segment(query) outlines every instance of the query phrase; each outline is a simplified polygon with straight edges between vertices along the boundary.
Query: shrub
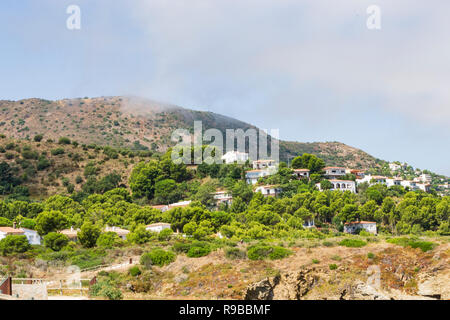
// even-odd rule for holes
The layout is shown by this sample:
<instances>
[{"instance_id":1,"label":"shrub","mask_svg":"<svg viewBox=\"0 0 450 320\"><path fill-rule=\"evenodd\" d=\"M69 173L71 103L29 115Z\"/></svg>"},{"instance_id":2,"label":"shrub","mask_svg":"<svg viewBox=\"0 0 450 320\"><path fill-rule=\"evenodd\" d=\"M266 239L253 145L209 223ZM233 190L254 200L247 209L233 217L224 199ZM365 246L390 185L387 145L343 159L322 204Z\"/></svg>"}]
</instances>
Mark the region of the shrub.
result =
<instances>
[{"instance_id":1,"label":"shrub","mask_svg":"<svg viewBox=\"0 0 450 320\"><path fill-rule=\"evenodd\" d=\"M34 140L35 142L39 142L42 141L43 137L43 136L42 134L38 134L34 136Z\"/></svg>"},{"instance_id":2,"label":"shrub","mask_svg":"<svg viewBox=\"0 0 450 320\"><path fill-rule=\"evenodd\" d=\"M173 233L173 230L169 228L161 231L160 232L158 235L158 240L161 241L166 241L170 240L171 237Z\"/></svg>"},{"instance_id":3,"label":"shrub","mask_svg":"<svg viewBox=\"0 0 450 320\"><path fill-rule=\"evenodd\" d=\"M167 265L175 261L176 256L175 253L158 248L143 254L140 259L140 263L146 267L146 268L150 268L152 265L156 265L161 267L165 265Z\"/></svg>"},{"instance_id":4,"label":"shrub","mask_svg":"<svg viewBox=\"0 0 450 320\"><path fill-rule=\"evenodd\" d=\"M121 291L109 281L104 280L106 281L100 281L93 285L90 289L90 294L93 296L99 296L107 298L110 300L119 300L123 299L123 296Z\"/></svg>"},{"instance_id":5,"label":"shrub","mask_svg":"<svg viewBox=\"0 0 450 320\"><path fill-rule=\"evenodd\" d=\"M420 248L423 252L427 252L428 251L433 250L436 245L436 244L432 242L422 241L405 237L399 237L401 238L396 238L388 239L387 242L399 245L405 247L410 246L408 247L416 248Z\"/></svg>"},{"instance_id":6,"label":"shrub","mask_svg":"<svg viewBox=\"0 0 450 320\"><path fill-rule=\"evenodd\" d=\"M69 138L65 137L61 137L58 142L58 144L67 145L71 144L71 140Z\"/></svg>"},{"instance_id":7,"label":"shrub","mask_svg":"<svg viewBox=\"0 0 450 320\"><path fill-rule=\"evenodd\" d=\"M192 258L197 257L207 256L211 251L209 247L206 247L192 246L187 253L187 256Z\"/></svg>"},{"instance_id":8,"label":"shrub","mask_svg":"<svg viewBox=\"0 0 450 320\"><path fill-rule=\"evenodd\" d=\"M368 258L370 259L374 259L375 258L375 254L374 254L371 252L370 251L367 255Z\"/></svg>"},{"instance_id":9,"label":"shrub","mask_svg":"<svg viewBox=\"0 0 450 320\"><path fill-rule=\"evenodd\" d=\"M330 270L336 270L338 266L335 264L330 264L329 266Z\"/></svg>"},{"instance_id":10,"label":"shrub","mask_svg":"<svg viewBox=\"0 0 450 320\"><path fill-rule=\"evenodd\" d=\"M25 235L10 235L0 240L0 253L4 256L12 254L21 253L28 251L31 247Z\"/></svg>"},{"instance_id":11,"label":"shrub","mask_svg":"<svg viewBox=\"0 0 450 320\"><path fill-rule=\"evenodd\" d=\"M44 245L54 251L59 251L68 244L69 240L67 236L66 235L54 232L50 232L43 238L44 240Z\"/></svg>"},{"instance_id":12,"label":"shrub","mask_svg":"<svg viewBox=\"0 0 450 320\"><path fill-rule=\"evenodd\" d=\"M41 155L38 160L37 166L37 170L43 170L47 168L51 165L50 161L44 156Z\"/></svg>"},{"instance_id":13,"label":"shrub","mask_svg":"<svg viewBox=\"0 0 450 320\"><path fill-rule=\"evenodd\" d=\"M63 148L55 148L57 149L53 149L52 148L51 153L53 156L60 155L64 154L65 152Z\"/></svg>"},{"instance_id":14,"label":"shrub","mask_svg":"<svg viewBox=\"0 0 450 320\"><path fill-rule=\"evenodd\" d=\"M331 247L335 244L332 242L328 241L324 241L322 244L326 247Z\"/></svg>"},{"instance_id":15,"label":"shrub","mask_svg":"<svg viewBox=\"0 0 450 320\"><path fill-rule=\"evenodd\" d=\"M317 259L312 259L312 263L315 264L317 264L321 262Z\"/></svg>"},{"instance_id":16,"label":"shrub","mask_svg":"<svg viewBox=\"0 0 450 320\"><path fill-rule=\"evenodd\" d=\"M340 240L339 245L348 247L352 247L357 248L365 246L368 243L362 240L356 239L345 239L341 241Z\"/></svg>"},{"instance_id":17,"label":"shrub","mask_svg":"<svg viewBox=\"0 0 450 320\"><path fill-rule=\"evenodd\" d=\"M262 260L268 258L272 259L270 260L282 259L292 254L292 251L288 249L281 247L277 246L261 245L255 245L248 248L247 253L248 258L252 260Z\"/></svg>"},{"instance_id":18,"label":"shrub","mask_svg":"<svg viewBox=\"0 0 450 320\"><path fill-rule=\"evenodd\" d=\"M0 226L4 226L11 227L13 224L10 220L4 217L0 217Z\"/></svg>"},{"instance_id":19,"label":"shrub","mask_svg":"<svg viewBox=\"0 0 450 320\"><path fill-rule=\"evenodd\" d=\"M102 234L98 237L98 238L96 242L97 246L109 248L111 248L119 244L121 241L120 237L114 232L107 232Z\"/></svg>"},{"instance_id":20,"label":"shrub","mask_svg":"<svg viewBox=\"0 0 450 320\"><path fill-rule=\"evenodd\" d=\"M246 252L238 248L232 247L225 249L225 256L229 259L242 259L246 258Z\"/></svg>"},{"instance_id":21,"label":"shrub","mask_svg":"<svg viewBox=\"0 0 450 320\"><path fill-rule=\"evenodd\" d=\"M191 243L187 242L184 242L178 241L174 243L173 248L174 251L180 253L187 253L191 247Z\"/></svg>"},{"instance_id":22,"label":"shrub","mask_svg":"<svg viewBox=\"0 0 450 320\"><path fill-rule=\"evenodd\" d=\"M138 266L134 266L129 269L129 273L131 276L136 277L140 275L141 273L141 271L139 267Z\"/></svg>"}]
</instances>

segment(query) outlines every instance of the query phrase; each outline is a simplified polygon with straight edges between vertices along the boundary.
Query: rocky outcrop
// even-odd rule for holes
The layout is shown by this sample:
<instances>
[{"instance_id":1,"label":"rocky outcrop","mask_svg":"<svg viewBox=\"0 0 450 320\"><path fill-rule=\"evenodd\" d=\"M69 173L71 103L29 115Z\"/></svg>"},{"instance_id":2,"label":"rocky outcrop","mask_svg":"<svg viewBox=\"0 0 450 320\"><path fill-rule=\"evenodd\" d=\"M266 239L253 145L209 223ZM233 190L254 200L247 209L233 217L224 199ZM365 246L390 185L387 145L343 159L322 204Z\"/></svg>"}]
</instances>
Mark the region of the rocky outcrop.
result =
<instances>
[{"instance_id":1,"label":"rocky outcrop","mask_svg":"<svg viewBox=\"0 0 450 320\"><path fill-rule=\"evenodd\" d=\"M320 278L320 272L319 272L313 268L311 269L305 269L295 272L283 273L274 277L267 278L248 286L245 292L244 296L246 300L299 300L311 290Z\"/></svg>"}]
</instances>

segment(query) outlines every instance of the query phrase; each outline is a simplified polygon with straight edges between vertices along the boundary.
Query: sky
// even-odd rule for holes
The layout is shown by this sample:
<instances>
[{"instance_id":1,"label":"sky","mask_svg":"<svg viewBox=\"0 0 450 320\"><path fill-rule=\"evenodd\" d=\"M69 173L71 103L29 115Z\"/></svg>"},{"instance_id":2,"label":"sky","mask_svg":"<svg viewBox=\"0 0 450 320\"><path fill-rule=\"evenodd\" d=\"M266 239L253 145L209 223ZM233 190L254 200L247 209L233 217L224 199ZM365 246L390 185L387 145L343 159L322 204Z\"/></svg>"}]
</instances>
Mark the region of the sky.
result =
<instances>
[{"instance_id":1,"label":"sky","mask_svg":"<svg viewBox=\"0 0 450 320\"><path fill-rule=\"evenodd\" d=\"M1 0L0 8L0 99L15 100L35 97L49 99L126 95L140 96L197 110L211 111L233 117L265 129L280 129L280 139L305 142L338 141L359 148L378 158L390 161L405 161L414 166L450 176L450 37L450 1L373 0L197 0ZM66 11L70 5L78 5L81 11L81 29L69 31L66 22L70 15ZM381 9L380 29L369 29L367 7L375 4Z\"/></svg>"}]
</instances>

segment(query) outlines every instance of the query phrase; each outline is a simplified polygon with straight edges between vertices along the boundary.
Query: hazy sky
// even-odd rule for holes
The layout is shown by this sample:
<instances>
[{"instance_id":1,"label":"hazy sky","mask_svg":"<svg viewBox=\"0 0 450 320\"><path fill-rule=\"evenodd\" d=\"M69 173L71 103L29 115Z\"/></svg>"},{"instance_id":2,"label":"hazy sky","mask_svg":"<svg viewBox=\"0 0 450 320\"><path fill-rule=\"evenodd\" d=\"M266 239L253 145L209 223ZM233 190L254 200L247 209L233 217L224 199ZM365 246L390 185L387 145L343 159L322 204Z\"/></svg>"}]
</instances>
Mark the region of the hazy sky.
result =
<instances>
[{"instance_id":1,"label":"hazy sky","mask_svg":"<svg viewBox=\"0 0 450 320\"><path fill-rule=\"evenodd\" d=\"M416 167L450 175L450 17L450 1L366 0L141 0L1 0L0 6L0 99L16 100L33 97L52 99L117 95L138 95L195 109L212 111L234 117L266 129L280 129L281 139L301 141L339 141L361 149L381 159L406 161ZM81 8L81 30L67 30L67 7L73 3ZM369 30L366 25L368 6L373 4L381 7L381 30Z\"/></svg>"}]
</instances>

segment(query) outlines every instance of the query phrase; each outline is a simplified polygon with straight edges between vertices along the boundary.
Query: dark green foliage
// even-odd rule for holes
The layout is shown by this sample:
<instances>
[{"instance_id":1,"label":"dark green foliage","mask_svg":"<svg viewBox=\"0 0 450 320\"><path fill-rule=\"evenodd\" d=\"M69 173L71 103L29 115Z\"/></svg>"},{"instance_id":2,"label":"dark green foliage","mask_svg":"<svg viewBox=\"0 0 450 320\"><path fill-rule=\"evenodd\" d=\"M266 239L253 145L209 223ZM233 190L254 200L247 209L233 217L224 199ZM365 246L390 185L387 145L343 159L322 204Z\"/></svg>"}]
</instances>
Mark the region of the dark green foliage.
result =
<instances>
[{"instance_id":1,"label":"dark green foliage","mask_svg":"<svg viewBox=\"0 0 450 320\"><path fill-rule=\"evenodd\" d=\"M292 254L292 251L283 247L260 244L259 245L255 245L248 248L247 253L248 258L252 260L262 260L268 258L272 260L282 259Z\"/></svg>"},{"instance_id":2,"label":"dark green foliage","mask_svg":"<svg viewBox=\"0 0 450 320\"><path fill-rule=\"evenodd\" d=\"M69 240L67 236L63 234L52 232L49 233L43 237L45 246L55 251L59 251L68 244Z\"/></svg>"},{"instance_id":3,"label":"dark green foliage","mask_svg":"<svg viewBox=\"0 0 450 320\"><path fill-rule=\"evenodd\" d=\"M3 238L5 239L0 240L0 252L3 256L16 254L19 253L23 253L27 251L31 248L25 235L10 235Z\"/></svg>"}]
</instances>

